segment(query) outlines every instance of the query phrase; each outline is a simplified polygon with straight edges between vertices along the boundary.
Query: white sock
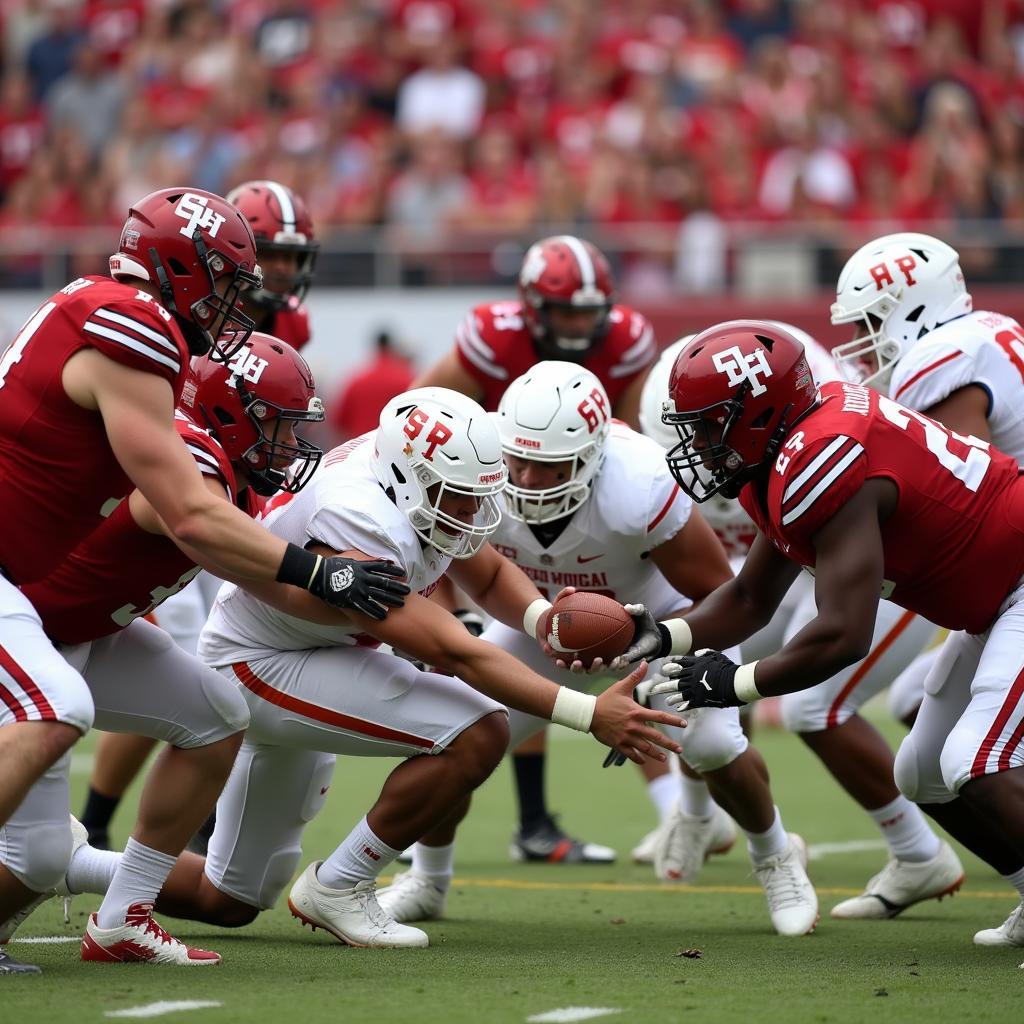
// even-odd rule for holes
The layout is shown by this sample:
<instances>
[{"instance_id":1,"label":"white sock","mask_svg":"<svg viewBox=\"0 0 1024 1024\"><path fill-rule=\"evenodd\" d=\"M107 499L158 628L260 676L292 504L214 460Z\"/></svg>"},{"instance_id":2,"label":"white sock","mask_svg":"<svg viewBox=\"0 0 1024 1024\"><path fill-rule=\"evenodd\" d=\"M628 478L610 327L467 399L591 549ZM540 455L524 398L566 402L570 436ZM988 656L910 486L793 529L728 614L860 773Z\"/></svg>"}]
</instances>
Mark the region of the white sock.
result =
<instances>
[{"instance_id":1,"label":"white sock","mask_svg":"<svg viewBox=\"0 0 1024 1024\"><path fill-rule=\"evenodd\" d=\"M100 928L115 928L124 924L128 909L135 904L153 904L176 861L176 857L145 846L129 838L97 914L97 923Z\"/></svg>"},{"instance_id":2,"label":"white sock","mask_svg":"<svg viewBox=\"0 0 1024 1024\"><path fill-rule=\"evenodd\" d=\"M788 836L783 826L779 811L776 806L774 810L775 816L772 826L766 831L762 833L745 832L747 839L748 851L753 861L758 862L780 855L785 851L789 841Z\"/></svg>"},{"instance_id":3,"label":"white sock","mask_svg":"<svg viewBox=\"0 0 1024 1024\"><path fill-rule=\"evenodd\" d=\"M1014 873L1009 875L1003 875L1009 884L1014 887L1020 896L1022 904L1024 901L1024 867Z\"/></svg>"},{"instance_id":4,"label":"white sock","mask_svg":"<svg viewBox=\"0 0 1024 1024\"><path fill-rule=\"evenodd\" d=\"M321 884L331 889L350 889L363 880L376 878L382 870L393 862L402 851L393 849L382 842L372 830L365 816L329 857L317 869L316 875Z\"/></svg>"},{"instance_id":5,"label":"white sock","mask_svg":"<svg viewBox=\"0 0 1024 1024\"><path fill-rule=\"evenodd\" d=\"M939 853L942 843L931 829L919 807L901 795L886 806L867 812L877 825L889 847L893 857L908 862L923 862L931 859Z\"/></svg>"},{"instance_id":6,"label":"white sock","mask_svg":"<svg viewBox=\"0 0 1024 1024\"><path fill-rule=\"evenodd\" d=\"M95 849L87 843L78 848L69 866L66 876L66 882L69 889L73 894L87 893L105 894L109 888L123 853L116 851Z\"/></svg>"},{"instance_id":7,"label":"white sock","mask_svg":"<svg viewBox=\"0 0 1024 1024\"><path fill-rule=\"evenodd\" d=\"M684 774L681 778L681 791L680 806L684 814L696 817L704 818L708 817L713 813L714 803L707 786L703 779L694 779Z\"/></svg>"},{"instance_id":8,"label":"white sock","mask_svg":"<svg viewBox=\"0 0 1024 1024\"><path fill-rule=\"evenodd\" d=\"M659 821L663 822L669 817L680 800L681 793L679 781L675 775L669 773L657 777L647 783L647 793L659 816Z\"/></svg>"},{"instance_id":9,"label":"white sock","mask_svg":"<svg viewBox=\"0 0 1024 1024\"><path fill-rule=\"evenodd\" d=\"M447 890L450 885L454 871L454 860L455 842L441 847L434 847L426 846L418 841L413 848L412 871L430 878L438 887Z\"/></svg>"}]
</instances>

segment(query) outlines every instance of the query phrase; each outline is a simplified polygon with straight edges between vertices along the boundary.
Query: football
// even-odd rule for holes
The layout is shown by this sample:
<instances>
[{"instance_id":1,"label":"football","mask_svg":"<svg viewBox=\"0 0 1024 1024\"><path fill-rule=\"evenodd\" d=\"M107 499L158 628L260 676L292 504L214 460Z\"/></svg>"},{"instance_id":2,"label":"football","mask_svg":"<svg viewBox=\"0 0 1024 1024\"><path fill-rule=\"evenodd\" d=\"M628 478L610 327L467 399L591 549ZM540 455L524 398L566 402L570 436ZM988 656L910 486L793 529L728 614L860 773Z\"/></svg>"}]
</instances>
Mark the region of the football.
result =
<instances>
[{"instance_id":1,"label":"football","mask_svg":"<svg viewBox=\"0 0 1024 1024\"><path fill-rule=\"evenodd\" d=\"M546 629L546 638L553 648L568 661L579 659L587 668L595 658L602 658L606 663L626 650L634 636L634 621L619 603L611 598L597 593L577 592L556 601L551 610Z\"/></svg>"}]
</instances>

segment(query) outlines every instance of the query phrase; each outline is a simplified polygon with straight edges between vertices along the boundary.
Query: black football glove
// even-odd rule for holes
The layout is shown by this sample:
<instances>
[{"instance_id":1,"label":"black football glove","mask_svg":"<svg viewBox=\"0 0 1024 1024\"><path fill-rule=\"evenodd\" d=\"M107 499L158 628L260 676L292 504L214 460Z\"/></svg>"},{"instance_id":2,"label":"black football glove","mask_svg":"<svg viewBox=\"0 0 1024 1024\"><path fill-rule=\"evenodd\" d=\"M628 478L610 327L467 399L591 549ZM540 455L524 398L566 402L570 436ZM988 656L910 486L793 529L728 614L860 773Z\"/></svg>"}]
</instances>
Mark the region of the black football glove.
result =
<instances>
[{"instance_id":1,"label":"black football glove","mask_svg":"<svg viewBox=\"0 0 1024 1024\"><path fill-rule=\"evenodd\" d=\"M651 693L666 695L666 702L673 710L680 711L706 707L721 708L742 706L746 703L736 696L734 679L739 666L721 652L704 649L692 655L669 659L660 666L659 673L664 679L653 686Z\"/></svg>"},{"instance_id":2,"label":"black football glove","mask_svg":"<svg viewBox=\"0 0 1024 1024\"><path fill-rule=\"evenodd\" d=\"M359 561L339 556L321 557L307 586L310 593L334 607L355 610L379 621L384 620L390 608L402 607L410 588L396 578L404 575L404 570L395 564L382 560Z\"/></svg>"},{"instance_id":3,"label":"black football glove","mask_svg":"<svg viewBox=\"0 0 1024 1024\"><path fill-rule=\"evenodd\" d=\"M652 661L667 655L671 649L671 638L666 627L658 623L643 604L628 604L623 607L634 619L634 634L632 642L625 652L612 660L609 667L616 671L623 669L642 660Z\"/></svg>"}]
</instances>

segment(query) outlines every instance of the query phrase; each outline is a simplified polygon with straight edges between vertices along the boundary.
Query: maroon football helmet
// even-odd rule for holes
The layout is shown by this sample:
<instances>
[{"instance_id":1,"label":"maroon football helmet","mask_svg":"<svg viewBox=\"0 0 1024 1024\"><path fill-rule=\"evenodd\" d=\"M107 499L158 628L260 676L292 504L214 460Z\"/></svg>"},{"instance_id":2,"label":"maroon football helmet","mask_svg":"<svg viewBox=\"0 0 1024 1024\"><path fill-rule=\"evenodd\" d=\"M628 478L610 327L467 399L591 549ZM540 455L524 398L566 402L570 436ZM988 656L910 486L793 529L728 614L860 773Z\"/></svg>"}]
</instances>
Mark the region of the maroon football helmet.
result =
<instances>
[{"instance_id":1,"label":"maroon football helmet","mask_svg":"<svg viewBox=\"0 0 1024 1024\"><path fill-rule=\"evenodd\" d=\"M266 334L253 332L227 364L213 359L211 354L193 359L191 374L183 390L181 406L199 423L207 427L224 449L233 464L243 471L254 492L268 497L280 490L295 493L307 483L323 457L323 450L296 435L293 440L280 438L284 426L324 420L323 402L315 395L315 381L303 357L285 342Z\"/></svg>"},{"instance_id":2,"label":"maroon football helmet","mask_svg":"<svg viewBox=\"0 0 1024 1024\"><path fill-rule=\"evenodd\" d=\"M319 244L315 241L313 224L303 200L288 187L270 180L253 180L239 185L228 194L227 199L239 209L248 221L254 233L258 254L283 252L295 254L297 268L288 287L282 290L270 288L272 274L265 266L265 286L248 293L247 300L267 309L278 310L297 306L304 298L312 281Z\"/></svg>"},{"instance_id":3,"label":"maroon football helmet","mask_svg":"<svg viewBox=\"0 0 1024 1024\"><path fill-rule=\"evenodd\" d=\"M743 486L772 461L786 435L799 420L816 406L819 395L800 341L777 323L761 321L729 321L710 328L695 336L680 352L670 374L668 400L663 407L662 422L675 428L681 441L666 454L669 467L680 487L699 503L719 492L728 497L736 497Z\"/></svg>"},{"instance_id":4,"label":"maroon football helmet","mask_svg":"<svg viewBox=\"0 0 1024 1024\"><path fill-rule=\"evenodd\" d=\"M541 358L581 362L587 354L607 333L609 316L614 300L614 283L607 259L592 243L570 235L560 235L543 239L533 244L525 255L518 278L518 292L523 305L523 315ZM555 330L548 314L552 308L593 312L590 321L571 336L564 330Z\"/></svg>"},{"instance_id":5,"label":"maroon football helmet","mask_svg":"<svg viewBox=\"0 0 1024 1024\"><path fill-rule=\"evenodd\" d=\"M207 354L224 361L233 357L255 326L238 306L241 293L262 283L252 231L240 212L223 198L200 189L172 188L152 192L133 205L122 230L118 250L109 260L111 277L140 279L158 285L161 303L174 315L194 356ZM222 278L231 278L222 294L217 291Z\"/></svg>"}]
</instances>

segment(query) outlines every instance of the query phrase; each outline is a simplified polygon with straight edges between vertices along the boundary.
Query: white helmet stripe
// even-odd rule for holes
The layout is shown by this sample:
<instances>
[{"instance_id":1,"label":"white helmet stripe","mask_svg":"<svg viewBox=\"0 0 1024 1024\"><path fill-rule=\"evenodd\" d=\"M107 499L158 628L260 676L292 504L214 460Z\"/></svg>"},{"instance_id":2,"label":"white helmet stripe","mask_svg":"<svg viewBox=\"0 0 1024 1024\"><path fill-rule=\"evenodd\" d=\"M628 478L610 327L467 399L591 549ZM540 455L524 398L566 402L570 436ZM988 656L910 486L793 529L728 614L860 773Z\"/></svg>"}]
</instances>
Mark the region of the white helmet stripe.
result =
<instances>
[{"instance_id":1,"label":"white helmet stripe","mask_svg":"<svg viewBox=\"0 0 1024 1024\"><path fill-rule=\"evenodd\" d=\"M296 230L296 216L289 191L276 182L267 180L265 183L267 187L277 198L280 206L283 223L283 230L293 234Z\"/></svg>"},{"instance_id":2,"label":"white helmet stripe","mask_svg":"<svg viewBox=\"0 0 1024 1024\"><path fill-rule=\"evenodd\" d=\"M577 237L569 235L558 236L558 239L568 246L575 257L580 270L581 280L581 290L588 291L595 287L596 272L589 253L585 245Z\"/></svg>"}]
</instances>

